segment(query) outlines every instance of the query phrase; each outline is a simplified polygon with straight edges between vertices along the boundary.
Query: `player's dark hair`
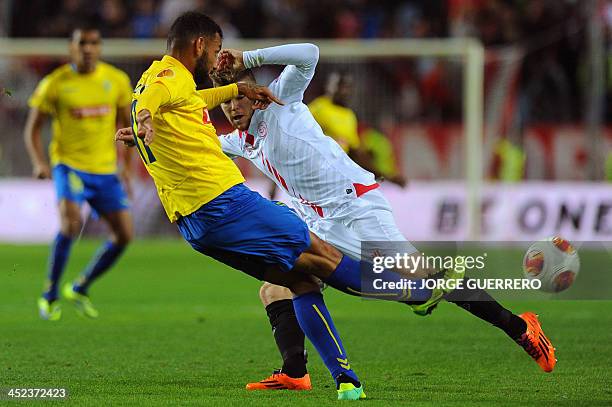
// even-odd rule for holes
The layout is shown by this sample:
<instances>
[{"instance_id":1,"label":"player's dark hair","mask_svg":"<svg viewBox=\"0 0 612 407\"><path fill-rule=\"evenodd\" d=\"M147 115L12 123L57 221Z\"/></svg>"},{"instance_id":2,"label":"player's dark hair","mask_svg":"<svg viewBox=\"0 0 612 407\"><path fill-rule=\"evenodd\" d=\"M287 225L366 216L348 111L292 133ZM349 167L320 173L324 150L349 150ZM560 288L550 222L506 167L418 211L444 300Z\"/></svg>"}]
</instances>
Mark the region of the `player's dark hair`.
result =
<instances>
[{"instance_id":1,"label":"player's dark hair","mask_svg":"<svg viewBox=\"0 0 612 407\"><path fill-rule=\"evenodd\" d=\"M238 72L230 71L214 71L209 75L215 87L222 86L237 82L244 81L245 79L251 82L256 83L256 79L251 69L246 69Z\"/></svg>"},{"instance_id":2,"label":"player's dark hair","mask_svg":"<svg viewBox=\"0 0 612 407\"><path fill-rule=\"evenodd\" d=\"M167 45L168 49L175 47L181 49L189 45L193 39L200 37L213 37L217 32L222 39L223 34L219 25L209 17L201 12L190 11L183 14L176 19L170 28L167 39Z\"/></svg>"},{"instance_id":3,"label":"player's dark hair","mask_svg":"<svg viewBox=\"0 0 612 407\"><path fill-rule=\"evenodd\" d=\"M70 38L74 38L75 33L78 31L84 32L85 31L96 31L101 32L101 25L98 18L90 17L92 18L86 18L78 21L73 24L71 33Z\"/></svg>"}]
</instances>

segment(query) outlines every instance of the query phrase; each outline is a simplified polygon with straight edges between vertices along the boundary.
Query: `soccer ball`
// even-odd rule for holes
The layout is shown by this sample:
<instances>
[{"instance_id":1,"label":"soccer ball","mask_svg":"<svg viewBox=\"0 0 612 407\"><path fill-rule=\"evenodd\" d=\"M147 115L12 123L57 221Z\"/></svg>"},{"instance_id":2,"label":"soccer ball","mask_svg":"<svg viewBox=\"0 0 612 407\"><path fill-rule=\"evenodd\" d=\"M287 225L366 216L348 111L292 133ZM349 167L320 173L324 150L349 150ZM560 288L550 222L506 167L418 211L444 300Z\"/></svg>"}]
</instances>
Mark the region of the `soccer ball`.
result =
<instances>
[{"instance_id":1,"label":"soccer ball","mask_svg":"<svg viewBox=\"0 0 612 407\"><path fill-rule=\"evenodd\" d=\"M530 279L538 279L541 283L540 289L545 292L556 293L565 290L571 286L575 279L579 271L580 263L579 257L577 252L570 242L559 236L554 236L533 243L528 249L523 260L523 270L526 277Z\"/></svg>"}]
</instances>

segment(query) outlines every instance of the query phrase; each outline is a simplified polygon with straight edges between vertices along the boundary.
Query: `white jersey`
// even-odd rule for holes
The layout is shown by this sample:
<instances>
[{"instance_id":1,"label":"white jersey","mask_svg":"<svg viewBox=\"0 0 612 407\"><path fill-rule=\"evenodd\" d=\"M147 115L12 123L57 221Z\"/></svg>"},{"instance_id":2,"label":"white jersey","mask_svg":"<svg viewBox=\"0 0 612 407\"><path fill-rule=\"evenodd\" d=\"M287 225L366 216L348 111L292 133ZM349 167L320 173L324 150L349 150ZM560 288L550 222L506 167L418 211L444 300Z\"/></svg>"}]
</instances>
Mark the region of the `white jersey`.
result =
<instances>
[{"instance_id":1,"label":"white jersey","mask_svg":"<svg viewBox=\"0 0 612 407\"><path fill-rule=\"evenodd\" d=\"M248 68L269 64L287 65L280 75L268 87L285 105L272 104L265 110L254 111L248 131L235 131L229 134L220 136L223 151L230 156L239 156L248 159L281 188L294 200L294 205L303 217L312 219L333 217L349 202L377 187L374 175L357 165L332 138L326 136L302 100L305 90L313 77L318 59L318 48L311 44L292 44L244 52L244 64Z\"/></svg>"}]
</instances>

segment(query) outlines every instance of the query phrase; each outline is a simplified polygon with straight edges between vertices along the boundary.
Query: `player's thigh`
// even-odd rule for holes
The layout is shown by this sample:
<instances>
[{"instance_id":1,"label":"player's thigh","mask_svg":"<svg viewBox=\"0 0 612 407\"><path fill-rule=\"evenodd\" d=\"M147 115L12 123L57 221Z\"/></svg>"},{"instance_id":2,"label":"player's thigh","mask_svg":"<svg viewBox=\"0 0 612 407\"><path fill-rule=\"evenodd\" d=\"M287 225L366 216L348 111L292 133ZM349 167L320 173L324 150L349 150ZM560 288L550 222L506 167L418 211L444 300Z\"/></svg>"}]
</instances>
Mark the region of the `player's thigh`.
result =
<instances>
[{"instance_id":1,"label":"player's thigh","mask_svg":"<svg viewBox=\"0 0 612 407\"><path fill-rule=\"evenodd\" d=\"M80 173L84 183L84 197L90 205L102 218L107 219L114 213L118 214L123 213L115 216L116 222L109 226L123 227L117 231L126 231L127 225L123 223L131 220L127 211L129 208L129 201L125 190L118 177L114 174L96 174Z\"/></svg>"},{"instance_id":2,"label":"player's thigh","mask_svg":"<svg viewBox=\"0 0 612 407\"><path fill-rule=\"evenodd\" d=\"M62 234L73 238L78 236L82 227L82 223L79 203L66 199L60 199L58 206L60 218L60 227Z\"/></svg>"},{"instance_id":3,"label":"player's thigh","mask_svg":"<svg viewBox=\"0 0 612 407\"><path fill-rule=\"evenodd\" d=\"M80 233L82 223L80 211L81 204L84 198L84 184L78 173L66 165L61 164L55 166L52 173L54 186L58 202L58 206L61 230L64 235L75 237Z\"/></svg>"},{"instance_id":4,"label":"player's thigh","mask_svg":"<svg viewBox=\"0 0 612 407\"><path fill-rule=\"evenodd\" d=\"M130 212L126 209L115 211L101 214L101 216L108 225L111 231L113 240L117 245L126 245L133 239L133 224Z\"/></svg>"},{"instance_id":5,"label":"player's thigh","mask_svg":"<svg viewBox=\"0 0 612 407\"><path fill-rule=\"evenodd\" d=\"M200 246L196 243L192 244L196 250L250 276L262 281L268 282L275 286L279 286L287 288L293 294L297 295L309 292L320 290L318 281L313 277L303 273L297 273L285 270L280 264L270 264L269 259L265 257L242 253L220 248L215 248L208 246Z\"/></svg>"},{"instance_id":6,"label":"player's thigh","mask_svg":"<svg viewBox=\"0 0 612 407\"><path fill-rule=\"evenodd\" d=\"M318 223L316 229L310 231L337 249L342 253L354 259L359 260L361 259L361 242L359 237L356 233L341 222L330 221L324 224Z\"/></svg>"},{"instance_id":7,"label":"player's thigh","mask_svg":"<svg viewBox=\"0 0 612 407\"><path fill-rule=\"evenodd\" d=\"M314 276L302 273L294 273L281 270L277 267L268 267L263 276L265 281L277 285L285 287L294 295L300 295L312 292L320 292L320 287L319 280Z\"/></svg>"},{"instance_id":8,"label":"player's thigh","mask_svg":"<svg viewBox=\"0 0 612 407\"><path fill-rule=\"evenodd\" d=\"M292 270L297 273L301 273L310 275L316 278L325 280L333 273L340 262L342 258L342 254L339 250L329 243L321 239L314 233L310 231L310 246L298 257Z\"/></svg>"}]
</instances>

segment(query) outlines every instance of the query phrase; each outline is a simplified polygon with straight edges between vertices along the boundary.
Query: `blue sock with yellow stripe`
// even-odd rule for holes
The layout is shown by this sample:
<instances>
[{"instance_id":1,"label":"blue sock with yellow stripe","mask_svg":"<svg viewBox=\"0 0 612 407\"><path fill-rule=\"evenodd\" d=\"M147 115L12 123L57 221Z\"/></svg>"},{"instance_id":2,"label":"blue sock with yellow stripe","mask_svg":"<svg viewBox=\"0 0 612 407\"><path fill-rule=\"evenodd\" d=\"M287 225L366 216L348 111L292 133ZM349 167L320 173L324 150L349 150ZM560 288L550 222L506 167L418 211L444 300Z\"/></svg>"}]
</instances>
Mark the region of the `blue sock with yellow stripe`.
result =
<instances>
[{"instance_id":1,"label":"blue sock with yellow stripe","mask_svg":"<svg viewBox=\"0 0 612 407\"><path fill-rule=\"evenodd\" d=\"M389 283L401 283L406 278L393 271L388 270L384 270L380 273L372 273L372 263L361 262L344 255L336 269L324 282L339 290L352 295L395 301L426 301L432 296L432 289L420 288L421 280L413 280L415 288L408 290L404 288L396 288L376 289L373 287L380 287L382 282ZM381 280L375 284L374 280Z\"/></svg>"},{"instance_id":2,"label":"blue sock with yellow stripe","mask_svg":"<svg viewBox=\"0 0 612 407\"><path fill-rule=\"evenodd\" d=\"M57 295L59 281L63 273L70 251L73 239L60 233L57 234L52 246L48 269L48 285L47 289L43 295L48 301L54 301L59 296Z\"/></svg>"},{"instance_id":3,"label":"blue sock with yellow stripe","mask_svg":"<svg viewBox=\"0 0 612 407\"><path fill-rule=\"evenodd\" d=\"M108 241L103 244L80 277L78 282L73 287L74 290L82 294L87 295L87 291L91 283L101 276L103 274L114 264L124 251L126 247L125 245L118 245L111 241Z\"/></svg>"},{"instance_id":4,"label":"blue sock with yellow stripe","mask_svg":"<svg viewBox=\"0 0 612 407\"><path fill-rule=\"evenodd\" d=\"M343 373L357 381L359 380L356 374L350 367L348 357L325 304L321 293L315 292L300 295L293 298L293 304L296 316L299 324L305 334L317 350L334 379L338 377Z\"/></svg>"}]
</instances>

